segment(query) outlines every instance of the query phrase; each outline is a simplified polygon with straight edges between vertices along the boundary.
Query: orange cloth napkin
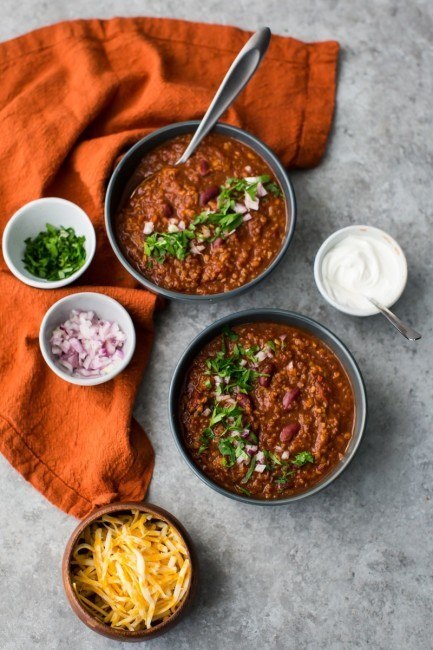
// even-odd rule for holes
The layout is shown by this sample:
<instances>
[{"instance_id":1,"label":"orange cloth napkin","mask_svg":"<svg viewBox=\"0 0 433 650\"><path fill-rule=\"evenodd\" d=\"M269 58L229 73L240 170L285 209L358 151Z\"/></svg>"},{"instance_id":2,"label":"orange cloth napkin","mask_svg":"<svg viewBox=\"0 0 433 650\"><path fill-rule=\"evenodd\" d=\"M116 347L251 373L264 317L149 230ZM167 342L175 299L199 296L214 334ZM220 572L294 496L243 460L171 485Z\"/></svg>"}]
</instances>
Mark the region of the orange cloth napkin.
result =
<instances>
[{"instance_id":1,"label":"orange cloth napkin","mask_svg":"<svg viewBox=\"0 0 433 650\"><path fill-rule=\"evenodd\" d=\"M79 204L90 216L96 228L98 245L95 258L82 284L115 297L131 312L138 333L137 351L129 368L112 381L97 387L82 388L70 385L54 375L44 363L38 347L38 329L46 309L63 295L84 289L78 286L55 292L28 288L12 276L1 259L0 274L2 344L0 351L0 449L13 466L54 504L75 516L84 516L96 506L116 500L140 499L145 495L153 469L153 452L147 437L131 415L137 388L150 351L155 296L140 288L115 259L104 232L103 202L106 185L117 157L142 136L171 122L202 117L223 75L250 34L235 28L149 18L63 22L0 44L0 219L2 230L13 212L26 202L41 196L62 196ZM273 36L269 50L259 71L224 119L256 134L272 147L289 167L309 167L317 164L323 155L333 115L338 47L336 42L305 44L292 39Z\"/></svg>"}]
</instances>

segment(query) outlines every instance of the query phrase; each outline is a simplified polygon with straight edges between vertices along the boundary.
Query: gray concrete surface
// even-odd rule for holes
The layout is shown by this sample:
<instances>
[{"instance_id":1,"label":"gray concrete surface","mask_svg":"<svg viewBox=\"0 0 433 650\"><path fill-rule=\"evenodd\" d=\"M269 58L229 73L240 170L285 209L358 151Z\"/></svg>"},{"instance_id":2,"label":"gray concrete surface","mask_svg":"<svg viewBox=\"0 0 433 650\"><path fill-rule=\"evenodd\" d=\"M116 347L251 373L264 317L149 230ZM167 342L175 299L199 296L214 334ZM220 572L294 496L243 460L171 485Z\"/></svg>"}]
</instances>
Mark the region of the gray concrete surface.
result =
<instances>
[{"instance_id":1,"label":"gray concrete surface","mask_svg":"<svg viewBox=\"0 0 433 650\"><path fill-rule=\"evenodd\" d=\"M369 648L417 650L433 648L432 575L432 307L432 185L433 5L426 0L370 0L346 2L335 0L268 0L194 2L89 0L1 1L0 38L5 39L47 23L74 17L151 14L236 24L250 29L267 23L276 32L308 40L337 38L342 44L337 116L326 160L317 170L293 174L299 205L299 225L289 254L273 278L244 297L224 304L195 307L173 303L159 318L157 340L135 412L148 432L158 455L149 499L174 512L197 539L203 574L199 596L191 616L165 637L152 642L152 648L188 650ZM325 492L290 507L267 509L243 506L215 494L195 478L178 455L169 431L165 406L168 383L177 357L190 339L217 316L251 306L274 306L291 308L317 318L343 338L358 359L367 383L371 411L365 442L347 473ZM0 539L0 645L4 650L68 648L72 650L114 648L116 644L92 634L72 614L63 594L60 577L60 563L64 545L76 522L49 504L2 459L0 481L1 516ZM315 288L312 271L314 255L322 240L336 228L353 223L369 223L385 229L397 238L408 255L409 273L408 287L396 311L421 329L425 338L417 344L406 343L380 316L362 320L341 315L325 304Z\"/></svg>"}]
</instances>

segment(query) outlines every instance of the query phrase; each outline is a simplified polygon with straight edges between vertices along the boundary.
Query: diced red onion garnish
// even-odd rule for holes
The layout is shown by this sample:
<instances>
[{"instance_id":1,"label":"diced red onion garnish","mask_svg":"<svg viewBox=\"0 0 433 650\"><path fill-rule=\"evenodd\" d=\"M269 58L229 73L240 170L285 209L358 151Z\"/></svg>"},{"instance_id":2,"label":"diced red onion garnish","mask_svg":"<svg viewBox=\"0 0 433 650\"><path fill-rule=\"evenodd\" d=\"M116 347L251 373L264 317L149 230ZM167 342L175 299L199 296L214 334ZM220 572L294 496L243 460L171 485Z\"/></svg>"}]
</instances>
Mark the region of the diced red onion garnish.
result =
<instances>
[{"instance_id":1,"label":"diced red onion garnish","mask_svg":"<svg viewBox=\"0 0 433 650\"><path fill-rule=\"evenodd\" d=\"M203 410L203 416L207 417L208 416L211 414L211 410L208 408L207 408Z\"/></svg>"},{"instance_id":2,"label":"diced red onion garnish","mask_svg":"<svg viewBox=\"0 0 433 650\"><path fill-rule=\"evenodd\" d=\"M239 361L239 365L242 367L243 367L247 364L247 360L246 359L242 359Z\"/></svg>"},{"instance_id":3,"label":"diced red onion garnish","mask_svg":"<svg viewBox=\"0 0 433 650\"><path fill-rule=\"evenodd\" d=\"M85 311L72 310L69 319L54 330L50 340L52 354L58 358L59 364L75 376L90 377L102 376L110 372L116 363L125 357L123 348L126 337L116 322L105 321L97 317L93 311L83 312Z\"/></svg>"},{"instance_id":4,"label":"diced red onion garnish","mask_svg":"<svg viewBox=\"0 0 433 650\"><path fill-rule=\"evenodd\" d=\"M244 169L247 173L251 173L252 169L250 165L246 165L244 168Z\"/></svg>"},{"instance_id":5,"label":"diced red onion garnish","mask_svg":"<svg viewBox=\"0 0 433 650\"><path fill-rule=\"evenodd\" d=\"M241 214L245 214L247 213L247 209L245 205L241 203L235 203L234 210L237 213Z\"/></svg>"},{"instance_id":6,"label":"diced red onion garnish","mask_svg":"<svg viewBox=\"0 0 433 650\"><path fill-rule=\"evenodd\" d=\"M294 367L293 362L294 361L290 361L287 366L288 371L289 370L293 370Z\"/></svg>"},{"instance_id":7,"label":"diced red onion garnish","mask_svg":"<svg viewBox=\"0 0 433 650\"><path fill-rule=\"evenodd\" d=\"M252 177L245 177L245 181L250 184L257 183L259 180L259 176L254 176Z\"/></svg>"},{"instance_id":8,"label":"diced red onion garnish","mask_svg":"<svg viewBox=\"0 0 433 650\"><path fill-rule=\"evenodd\" d=\"M244 439L248 438L250 435L250 431L248 429L244 429L241 434L241 437Z\"/></svg>"},{"instance_id":9,"label":"diced red onion garnish","mask_svg":"<svg viewBox=\"0 0 433 650\"><path fill-rule=\"evenodd\" d=\"M290 452L288 451L284 451L281 456L281 457L283 460L287 460L289 458L290 454Z\"/></svg>"},{"instance_id":10,"label":"diced red onion garnish","mask_svg":"<svg viewBox=\"0 0 433 650\"><path fill-rule=\"evenodd\" d=\"M169 223L167 229L169 233L172 233L179 232L179 230L178 226L174 223Z\"/></svg>"},{"instance_id":11,"label":"diced red onion garnish","mask_svg":"<svg viewBox=\"0 0 433 650\"><path fill-rule=\"evenodd\" d=\"M175 217L173 217L169 219L169 223L171 223L177 225L178 223L178 219Z\"/></svg>"},{"instance_id":12,"label":"diced red onion garnish","mask_svg":"<svg viewBox=\"0 0 433 650\"><path fill-rule=\"evenodd\" d=\"M230 376L224 378L224 382L226 385L229 384L230 380Z\"/></svg>"},{"instance_id":13,"label":"diced red onion garnish","mask_svg":"<svg viewBox=\"0 0 433 650\"><path fill-rule=\"evenodd\" d=\"M285 334L281 334L279 337L280 339L284 341L287 337L287 334L283 333Z\"/></svg>"},{"instance_id":14,"label":"diced red onion garnish","mask_svg":"<svg viewBox=\"0 0 433 650\"><path fill-rule=\"evenodd\" d=\"M257 463L263 463L265 458L264 453L263 451L259 451L256 455L256 459Z\"/></svg>"},{"instance_id":15,"label":"diced red onion garnish","mask_svg":"<svg viewBox=\"0 0 433 650\"><path fill-rule=\"evenodd\" d=\"M143 233L146 235L151 235L154 230L154 223L151 221L149 221L144 223Z\"/></svg>"},{"instance_id":16,"label":"diced red onion garnish","mask_svg":"<svg viewBox=\"0 0 433 650\"><path fill-rule=\"evenodd\" d=\"M179 220L178 227L180 231L181 231L185 230L186 226L185 222L182 219L180 222Z\"/></svg>"},{"instance_id":17,"label":"diced red onion garnish","mask_svg":"<svg viewBox=\"0 0 433 650\"><path fill-rule=\"evenodd\" d=\"M260 181L257 185L257 196L261 198L267 195L268 193L265 188L261 182Z\"/></svg>"},{"instance_id":18,"label":"diced red onion garnish","mask_svg":"<svg viewBox=\"0 0 433 650\"><path fill-rule=\"evenodd\" d=\"M264 464L256 464L254 471L260 473L264 473L262 472L266 469L266 465Z\"/></svg>"},{"instance_id":19,"label":"diced red onion garnish","mask_svg":"<svg viewBox=\"0 0 433 650\"><path fill-rule=\"evenodd\" d=\"M246 451L248 455L252 456L256 453L258 449L257 445L249 445L247 444L245 448Z\"/></svg>"},{"instance_id":20,"label":"diced red onion garnish","mask_svg":"<svg viewBox=\"0 0 433 650\"><path fill-rule=\"evenodd\" d=\"M258 210L259 206L259 200L257 197L254 201L251 197L247 191L245 191L244 196L244 200L247 210Z\"/></svg>"},{"instance_id":21,"label":"diced red onion garnish","mask_svg":"<svg viewBox=\"0 0 433 650\"><path fill-rule=\"evenodd\" d=\"M257 353L256 358L257 362L261 362L267 357L267 353L263 350L261 350Z\"/></svg>"},{"instance_id":22,"label":"diced red onion garnish","mask_svg":"<svg viewBox=\"0 0 433 650\"><path fill-rule=\"evenodd\" d=\"M192 254L201 254L205 247L204 245L199 245L192 243L190 245L190 250Z\"/></svg>"},{"instance_id":23,"label":"diced red onion garnish","mask_svg":"<svg viewBox=\"0 0 433 650\"><path fill-rule=\"evenodd\" d=\"M252 215L248 213L243 216L243 222L247 222L251 220L252 219Z\"/></svg>"},{"instance_id":24,"label":"diced red onion garnish","mask_svg":"<svg viewBox=\"0 0 433 650\"><path fill-rule=\"evenodd\" d=\"M244 458L241 456L239 456L236 460L237 464L239 465L243 463L244 462Z\"/></svg>"},{"instance_id":25,"label":"diced red onion garnish","mask_svg":"<svg viewBox=\"0 0 433 650\"><path fill-rule=\"evenodd\" d=\"M223 379L219 375L215 375L214 378L215 384L218 385L222 383Z\"/></svg>"}]
</instances>

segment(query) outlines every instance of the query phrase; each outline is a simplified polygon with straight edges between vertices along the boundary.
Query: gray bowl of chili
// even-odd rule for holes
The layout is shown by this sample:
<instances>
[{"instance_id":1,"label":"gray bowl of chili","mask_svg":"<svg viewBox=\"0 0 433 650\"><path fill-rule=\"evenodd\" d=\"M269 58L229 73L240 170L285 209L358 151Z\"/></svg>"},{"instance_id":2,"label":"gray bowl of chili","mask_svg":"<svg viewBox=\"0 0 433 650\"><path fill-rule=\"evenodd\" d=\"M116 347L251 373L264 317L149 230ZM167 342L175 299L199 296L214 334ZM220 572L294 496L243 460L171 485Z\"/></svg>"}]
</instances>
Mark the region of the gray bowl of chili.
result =
<instances>
[{"instance_id":1,"label":"gray bowl of chili","mask_svg":"<svg viewBox=\"0 0 433 650\"><path fill-rule=\"evenodd\" d=\"M280 248L269 264L259 272L257 276L235 288L215 293L193 293L172 290L159 285L148 278L135 266L120 245L116 231L116 214L135 188L134 175L144 156L156 148L178 136L193 133L200 122L196 120L168 125L149 134L129 149L115 169L107 187L105 206L105 221L108 238L115 254L126 270L147 289L171 299L186 301L215 301L236 296L248 290L266 277L275 269L286 253L294 233L296 222L296 201L293 187L286 171L276 155L257 137L239 128L226 124L218 123L211 132L230 138L252 149L268 166L278 182L284 199L286 214L286 225Z\"/></svg>"},{"instance_id":2,"label":"gray bowl of chili","mask_svg":"<svg viewBox=\"0 0 433 650\"><path fill-rule=\"evenodd\" d=\"M177 363L171 382L169 393L169 414L171 429L177 446L183 458L192 471L208 486L223 495L242 502L258 505L280 505L287 504L317 493L332 483L347 467L353 458L362 440L367 420L367 400L364 382L357 363L348 349L336 335L315 320L300 314L283 310L282 309L252 309L229 315L216 321L200 333L188 346ZM215 481L197 464L185 439L184 427L181 415L181 400L186 391L188 379L192 365L202 350L218 337L227 328L263 323L281 325L300 330L326 347L343 369L349 383L353 397L353 410L352 431L344 452L340 454L338 462L315 483L304 490L294 494L280 498L262 498L232 491ZM194 379L195 384L198 375Z\"/></svg>"}]
</instances>

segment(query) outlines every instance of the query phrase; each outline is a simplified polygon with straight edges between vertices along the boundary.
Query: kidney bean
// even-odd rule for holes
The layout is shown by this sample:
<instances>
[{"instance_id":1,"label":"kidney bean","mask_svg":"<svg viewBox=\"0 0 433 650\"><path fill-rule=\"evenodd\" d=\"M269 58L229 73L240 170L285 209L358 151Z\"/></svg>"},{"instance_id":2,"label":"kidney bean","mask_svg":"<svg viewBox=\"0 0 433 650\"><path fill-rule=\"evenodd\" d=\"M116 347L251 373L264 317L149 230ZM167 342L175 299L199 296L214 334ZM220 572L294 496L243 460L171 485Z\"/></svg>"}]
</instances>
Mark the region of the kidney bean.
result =
<instances>
[{"instance_id":1,"label":"kidney bean","mask_svg":"<svg viewBox=\"0 0 433 650\"><path fill-rule=\"evenodd\" d=\"M286 392L283 397L282 404L282 405L285 410L289 410L293 404L294 401L298 398L300 394L300 390L297 388L293 388Z\"/></svg>"},{"instance_id":2,"label":"kidney bean","mask_svg":"<svg viewBox=\"0 0 433 650\"><path fill-rule=\"evenodd\" d=\"M201 159L199 163L199 172L201 176L204 176L209 173L210 169L210 166L208 161L204 159Z\"/></svg>"},{"instance_id":3,"label":"kidney bean","mask_svg":"<svg viewBox=\"0 0 433 650\"><path fill-rule=\"evenodd\" d=\"M200 193L199 200L200 205L203 206L208 203L211 199L215 198L219 193L219 187L216 185L207 188Z\"/></svg>"},{"instance_id":4,"label":"kidney bean","mask_svg":"<svg viewBox=\"0 0 433 650\"><path fill-rule=\"evenodd\" d=\"M241 407L242 408L248 411L252 411L252 407L251 400L249 396L243 393L238 393L237 397L236 398L238 403Z\"/></svg>"},{"instance_id":5,"label":"kidney bean","mask_svg":"<svg viewBox=\"0 0 433 650\"><path fill-rule=\"evenodd\" d=\"M168 218L171 217L174 211L172 205L168 203L164 203L162 211L163 211L163 215Z\"/></svg>"},{"instance_id":6,"label":"kidney bean","mask_svg":"<svg viewBox=\"0 0 433 650\"><path fill-rule=\"evenodd\" d=\"M300 430L300 423L291 423L282 428L281 432L279 437L281 442L290 442L297 434Z\"/></svg>"},{"instance_id":7,"label":"kidney bean","mask_svg":"<svg viewBox=\"0 0 433 650\"><path fill-rule=\"evenodd\" d=\"M259 379L259 384L264 387L269 387L270 383L271 383L272 377L275 372L275 365L271 363L269 364L265 364L261 369L260 371L266 375L268 376L261 376Z\"/></svg>"}]
</instances>

